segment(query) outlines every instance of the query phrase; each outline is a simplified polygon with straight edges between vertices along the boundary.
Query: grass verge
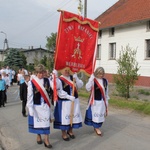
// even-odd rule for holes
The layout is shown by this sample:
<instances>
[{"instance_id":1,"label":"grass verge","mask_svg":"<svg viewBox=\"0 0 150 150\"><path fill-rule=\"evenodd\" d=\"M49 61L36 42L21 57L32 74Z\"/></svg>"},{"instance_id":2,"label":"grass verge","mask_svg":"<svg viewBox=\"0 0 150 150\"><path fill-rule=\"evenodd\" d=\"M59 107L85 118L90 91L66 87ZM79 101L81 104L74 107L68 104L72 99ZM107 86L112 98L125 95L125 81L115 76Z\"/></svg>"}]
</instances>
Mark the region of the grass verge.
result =
<instances>
[{"instance_id":1,"label":"grass verge","mask_svg":"<svg viewBox=\"0 0 150 150\"><path fill-rule=\"evenodd\" d=\"M109 101L109 105L115 107L122 109L131 109L136 111L140 113L147 114L145 115L150 115L150 102L146 101L141 101L137 100L129 99L128 100L120 97L110 96L111 98ZM85 89L81 89L79 92L79 97L83 98L88 100L89 96L89 91L88 93Z\"/></svg>"},{"instance_id":2,"label":"grass verge","mask_svg":"<svg viewBox=\"0 0 150 150\"><path fill-rule=\"evenodd\" d=\"M112 106L117 107L123 109L131 109L137 111L137 112L145 114L150 115L150 102L141 101L137 100L128 99L128 100L121 98L117 97L113 97L109 100L109 104Z\"/></svg>"},{"instance_id":3,"label":"grass verge","mask_svg":"<svg viewBox=\"0 0 150 150\"><path fill-rule=\"evenodd\" d=\"M150 92L143 89L140 89L138 90L139 94L148 95L150 95Z\"/></svg>"}]
</instances>

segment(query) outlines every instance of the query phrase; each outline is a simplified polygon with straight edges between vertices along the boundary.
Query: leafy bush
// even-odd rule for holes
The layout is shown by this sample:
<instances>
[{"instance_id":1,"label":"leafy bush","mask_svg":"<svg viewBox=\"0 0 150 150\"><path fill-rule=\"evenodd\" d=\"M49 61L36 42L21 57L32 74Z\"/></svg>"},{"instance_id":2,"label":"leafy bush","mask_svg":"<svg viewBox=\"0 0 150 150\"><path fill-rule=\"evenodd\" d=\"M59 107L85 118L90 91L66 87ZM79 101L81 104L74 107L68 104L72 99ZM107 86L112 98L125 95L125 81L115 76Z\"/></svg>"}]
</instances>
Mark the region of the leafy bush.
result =
<instances>
[{"instance_id":1,"label":"leafy bush","mask_svg":"<svg viewBox=\"0 0 150 150\"><path fill-rule=\"evenodd\" d=\"M138 73L137 73L139 69L138 64L136 60L136 50L131 50L133 49L128 46L130 45L127 45L124 49L122 46L122 51L121 49L119 59L116 60L118 64L117 73L118 74L114 75L114 81L116 85L116 90L118 91L119 95L125 97L125 98L129 98L130 96L130 89L134 87L133 86L138 78Z\"/></svg>"}]
</instances>

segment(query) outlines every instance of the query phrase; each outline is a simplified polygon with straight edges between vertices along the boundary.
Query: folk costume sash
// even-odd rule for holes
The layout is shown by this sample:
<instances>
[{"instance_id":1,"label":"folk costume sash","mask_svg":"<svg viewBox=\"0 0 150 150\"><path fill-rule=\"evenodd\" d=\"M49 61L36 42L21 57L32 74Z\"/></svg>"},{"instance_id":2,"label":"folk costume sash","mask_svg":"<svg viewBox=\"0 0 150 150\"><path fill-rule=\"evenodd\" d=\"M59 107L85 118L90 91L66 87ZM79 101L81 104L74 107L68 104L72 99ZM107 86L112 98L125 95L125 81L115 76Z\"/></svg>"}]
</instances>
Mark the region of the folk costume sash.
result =
<instances>
[{"instance_id":1,"label":"folk costume sash","mask_svg":"<svg viewBox=\"0 0 150 150\"><path fill-rule=\"evenodd\" d=\"M103 99L105 104L106 112L107 114L107 106L106 101L105 92L102 87L99 83L95 77L94 80L95 84L96 83L100 90L102 94ZM94 85L92 85L92 87L90 97L89 103L87 108L88 110L89 106L94 104Z\"/></svg>"},{"instance_id":2,"label":"folk costume sash","mask_svg":"<svg viewBox=\"0 0 150 150\"><path fill-rule=\"evenodd\" d=\"M36 88L38 89L44 100L47 104L50 108L50 101L49 103L50 100L46 90L45 89L43 85L42 85L37 77L35 77L30 81L32 81Z\"/></svg>"},{"instance_id":3,"label":"folk costume sash","mask_svg":"<svg viewBox=\"0 0 150 150\"><path fill-rule=\"evenodd\" d=\"M59 77L59 78L66 83L72 87L72 89L75 89L73 90L77 92L77 90L73 82L69 80L62 76Z\"/></svg>"},{"instance_id":4,"label":"folk costume sash","mask_svg":"<svg viewBox=\"0 0 150 150\"><path fill-rule=\"evenodd\" d=\"M95 77L94 79L95 84L96 83L100 90L104 101L106 110L106 115L107 113L107 106L106 101L105 92L102 87L99 83Z\"/></svg>"},{"instance_id":5,"label":"folk costume sash","mask_svg":"<svg viewBox=\"0 0 150 150\"><path fill-rule=\"evenodd\" d=\"M56 102L58 101L57 91L56 80L56 76L57 75L53 74L53 79L54 77L53 82L53 94L54 106L56 106Z\"/></svg>"}]
</instances>

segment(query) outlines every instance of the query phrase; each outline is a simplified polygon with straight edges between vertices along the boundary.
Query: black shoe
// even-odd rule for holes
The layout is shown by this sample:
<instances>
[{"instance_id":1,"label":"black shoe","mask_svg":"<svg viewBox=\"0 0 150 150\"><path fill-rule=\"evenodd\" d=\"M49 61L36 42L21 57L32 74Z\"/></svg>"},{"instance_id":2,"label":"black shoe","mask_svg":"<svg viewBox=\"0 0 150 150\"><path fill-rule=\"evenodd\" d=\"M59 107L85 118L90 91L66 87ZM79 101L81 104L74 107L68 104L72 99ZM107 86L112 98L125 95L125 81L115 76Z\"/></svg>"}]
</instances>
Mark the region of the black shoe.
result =
<instances>
[{"instance_id":1,"label":"black shoe","mask_svg":"<svg viewBox=\"0 0 150 150\"><path fill-rule=\"evenodd\" d=\"M67 130L67 134L71 137L69 138L75 139L75 135L71 135Z\"/></svg>"},{"instance_id":2,"label":"black shoe","mask_svg":"<svg viewBox=\"0 0 150 150\"><path fill-rule=\"evenodd\" d=\"M27 115L25 114L23 114L23 117L27 117Z\"/></svg>"},{"instance_id":3,"label":"black shoe","mask_svg":"<svg viewBox=\"0 0 150 150\"><path fill-rule=\"evenodd\" d=\"M2 106L5 107L5 105Z\"/></svg>"},{"instance_id":4,"label":"black shoe","mask_svg":"<svg viewBox=\"0 0 150 150\"><path fill-rule=\"evenodd\" d=\"M47 145L46 144L44 141L44 146L48 148L52 148L52 145L51 144Z\"/></svg>"},{"instance_id":5,"label":"black shoe","mask_svg":"<svg viewBox=\"0 0 150 150\"><path fill-rule=\"evenodd\" d=\"M44 142L41 140L36 142L38 143L36 144L42 144Z\"/></svg>"},{"instance_id":6,"label":"black shoe","mask_svg":"<svg viewBox=\"0 0 150 150\"><path fill-rule=\"evenodd\" d=\"M70 140L68 136L67 138L62 137L64 141L69 141Z\"/></svg>"}]
</instances>

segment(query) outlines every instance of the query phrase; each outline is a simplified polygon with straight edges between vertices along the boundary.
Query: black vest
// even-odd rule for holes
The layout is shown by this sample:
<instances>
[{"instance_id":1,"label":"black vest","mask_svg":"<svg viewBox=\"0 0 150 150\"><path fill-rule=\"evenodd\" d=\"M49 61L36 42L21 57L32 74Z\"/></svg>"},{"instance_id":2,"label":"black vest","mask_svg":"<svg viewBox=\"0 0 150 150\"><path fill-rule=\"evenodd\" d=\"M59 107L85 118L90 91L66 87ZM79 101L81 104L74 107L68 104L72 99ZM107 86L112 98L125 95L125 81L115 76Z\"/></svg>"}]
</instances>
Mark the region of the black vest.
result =
<instances>
[{"instance_id":1,"label":"black vest","mask_svg":"<svg viewBox=\"0 0 150 150\"><path fill-rule=\"evenodd\" d=\"M33 103L36 105L40 105L41 104L41 100L40 102L41 98L41 94L40 93L35 86L31 80L32 84L33 90ZM47 92L50 97L50 84L48 78L43 78L44 80L44 85L43 85ZM45 100L44 102L46 103Z\"/></svg>"},{"instance_id":2,"label":"black vest","mask_svg":"<svg viewBox=\"0 0 150 150\"><path fill-rule=\"evenodd\" d=\"M100 90L97 84L94 82L94 99L97 100L101 100L102 99L102 95ZM108 82L107 84L107 80L105 78L101 79L103 80L103 85L106 93Z\"/></svg>"},{"instance_id":3,"label":"black vest","mask_svg":"<svg viewBox=\"0 0 150 150\"><path fill-rule=\"evenodd\" d=\"M68 95L72 95L72 93L70 89L71 88L70 85L66 84L62 79L60 79L62 83L63 89L64 91L68 93ZM74 97L77 98L78 98L78 94L76 90L74 90ZM73 80L73 76L70 76L71 80L72 82ZM60 97L59 99L61 99Z\"/></svg>"}]
</instances>

